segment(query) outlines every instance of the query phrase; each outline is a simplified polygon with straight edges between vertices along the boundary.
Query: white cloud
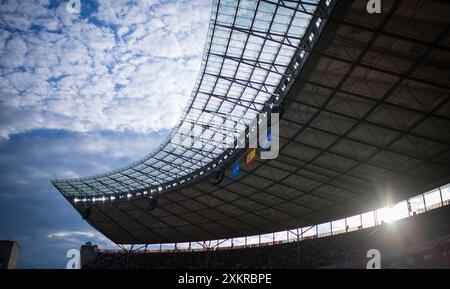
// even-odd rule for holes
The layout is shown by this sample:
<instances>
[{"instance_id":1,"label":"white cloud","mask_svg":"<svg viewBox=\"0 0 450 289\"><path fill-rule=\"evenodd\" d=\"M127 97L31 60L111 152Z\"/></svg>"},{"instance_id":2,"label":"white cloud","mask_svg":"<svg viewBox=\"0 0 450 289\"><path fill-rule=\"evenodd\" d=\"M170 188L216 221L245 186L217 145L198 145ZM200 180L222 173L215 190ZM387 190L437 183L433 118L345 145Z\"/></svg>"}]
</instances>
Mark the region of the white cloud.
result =
<instances>
[{"instance_id":1,"label":"white cloud","mask_svg":"<svg viewBox=\"0 0 450 289\"><path fill-rule=\"evenodd\" d=\"M54 9L48 9L47 2L29 1L2 1L0 8L0 138L35 129L62 129L79 132L108 131L131 131L143 133L169 128L175 124L191 93L200 64L202 51L207 29L211 3L207 0L197 1L175 1L161 3L157 1L118 1L100 0L98 10L90 19L83 19L80 15L66 13L65 3Z\"/></svg>"},{"instance_id":2,"label":"white cloud","mask_svg":"<svg viewBox=\"0 0 450 289\"><path fill-rule=\"evenodd\" d=\"M68 238L77 237L81 236L82 237L92 238L96 235L92 232L86 232L68 231L64 231L60 232L56 232L48 235L47 237L50 238L61 238L65 239Z\"/></svg>"},{"instance_id":3,"label":"white cloud","mask_svg":"<svg viewBox=\"0 0 450 289\"><path fill-rule=\"evenodd\" d=\"M52 239L61 240L67 242L73 243L79 245L85 242L90 241L97 244L103 248L108 247L115 247L114 243L101 234L95 231L57 231L47 235L47 238Z\"/></svg>"}]
</instances>

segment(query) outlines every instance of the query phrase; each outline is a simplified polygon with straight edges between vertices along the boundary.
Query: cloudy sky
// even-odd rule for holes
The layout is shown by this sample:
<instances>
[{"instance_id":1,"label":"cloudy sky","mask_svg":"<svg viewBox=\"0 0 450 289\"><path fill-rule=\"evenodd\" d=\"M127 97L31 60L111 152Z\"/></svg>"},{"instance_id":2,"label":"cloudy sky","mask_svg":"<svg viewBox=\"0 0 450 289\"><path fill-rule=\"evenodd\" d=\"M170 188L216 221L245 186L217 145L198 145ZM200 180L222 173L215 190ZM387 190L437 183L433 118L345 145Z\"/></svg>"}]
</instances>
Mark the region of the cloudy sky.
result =
<instances>
[{"instance_id":1,"label":"cloudy sky","mask_svg":"<svg viewBox=\"0 0 450 289\"><path fill-rule=\"evenodd\" d=\"M51 185L49 180L91 175L125 165L148 153L166 137L177 120L191 93L200 64L208 23L211 6L210 0L160 0L81 0L81 13L67 13L67 0L0 0L0 239L15 239L21 244L18 268L64 268L67 261L66 251L89 240L103 247L111 247L111 243L85 223L75 211Z\"/></svg>"}]
</instances>

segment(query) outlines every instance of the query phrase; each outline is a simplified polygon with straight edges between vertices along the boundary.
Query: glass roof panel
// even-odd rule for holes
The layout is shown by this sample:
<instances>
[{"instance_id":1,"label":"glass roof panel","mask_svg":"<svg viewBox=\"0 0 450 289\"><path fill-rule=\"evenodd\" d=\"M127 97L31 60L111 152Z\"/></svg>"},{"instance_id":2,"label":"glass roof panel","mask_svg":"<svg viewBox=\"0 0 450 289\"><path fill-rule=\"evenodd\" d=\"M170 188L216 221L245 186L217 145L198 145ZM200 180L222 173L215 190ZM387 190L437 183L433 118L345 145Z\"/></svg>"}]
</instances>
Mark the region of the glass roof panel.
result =
<instances>
[{"instance_id":1,"label":"glass roof panel","mask_svg":"<svg viewBox=\"0 0 450 289\"><path fill-rule=\"evenodd\" d=\"M282 6L274 1L228 0L213 0L211 18L200 71L188 105L170 137L149 155L124 168L92 177L52 182L66 195L91 195L124 193L133 190L157 189L162 183L175 182L181 178L187 178L196 171L210 164L232 144L232 137L242 133L275 91L286 68L289 64L298 46L311 17L310 13L315 11L318 0L308 1L311 5L298 2L283 2ZM224 126L229 133L224 138ZM309 13L301 12L305 8ZM229 142L224 146L224 140Z\"/></svg>"}]
</instances>

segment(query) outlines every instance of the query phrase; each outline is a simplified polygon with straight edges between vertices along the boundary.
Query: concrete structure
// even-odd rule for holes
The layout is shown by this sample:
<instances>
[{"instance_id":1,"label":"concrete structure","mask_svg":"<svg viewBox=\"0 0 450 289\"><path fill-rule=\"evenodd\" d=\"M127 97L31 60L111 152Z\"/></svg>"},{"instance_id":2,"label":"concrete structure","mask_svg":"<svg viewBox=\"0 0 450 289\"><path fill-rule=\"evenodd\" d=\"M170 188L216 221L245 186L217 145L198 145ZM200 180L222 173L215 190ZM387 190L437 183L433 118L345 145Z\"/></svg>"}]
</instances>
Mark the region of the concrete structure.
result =
<instances>
[{"instance_id":1,"label":"concrete structure","mask_svg":"<svg viewBox=\"0 0 450 289\"><path fill-rule=\"evenodd\" d=\"M0 243L0 269L15 269L17 264L18 259L20 250L20 247L18 243L14 241L6 240L1 240Z\"/></svg>"}]
</instances>

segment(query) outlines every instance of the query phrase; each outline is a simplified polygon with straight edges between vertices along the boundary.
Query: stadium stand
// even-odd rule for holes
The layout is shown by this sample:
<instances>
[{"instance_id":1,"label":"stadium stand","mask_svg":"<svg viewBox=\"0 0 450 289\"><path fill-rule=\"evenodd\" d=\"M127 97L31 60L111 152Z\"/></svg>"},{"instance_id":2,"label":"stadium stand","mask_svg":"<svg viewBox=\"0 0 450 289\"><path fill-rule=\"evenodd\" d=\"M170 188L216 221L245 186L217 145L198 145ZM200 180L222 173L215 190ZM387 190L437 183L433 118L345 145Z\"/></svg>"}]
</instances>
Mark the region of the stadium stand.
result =
<instances>
[{"instance_id":1,"label":"stadium stand","mask_svg":"<svg viewBox=\"0 0 450 289\"><path fill-rule=\"evenodd\" d=\"M241 249L214 250L199 252L170 252L150 253L143 251L122 252L102 250L87 243L88 250L93 250L95 254L89 263L82 264L82 269L123 269L127 268L138 269L199 269L203 268L216 269L232 268L241 269L284 269L307 268L365 268L368 260L366 255L369 249L378 249L381 253L381 268L450 268L450 205L394 222L370 228L323 238L313 238L309 240L258 247Z\"/></svg>"}]
</instances>

